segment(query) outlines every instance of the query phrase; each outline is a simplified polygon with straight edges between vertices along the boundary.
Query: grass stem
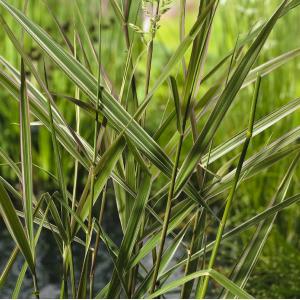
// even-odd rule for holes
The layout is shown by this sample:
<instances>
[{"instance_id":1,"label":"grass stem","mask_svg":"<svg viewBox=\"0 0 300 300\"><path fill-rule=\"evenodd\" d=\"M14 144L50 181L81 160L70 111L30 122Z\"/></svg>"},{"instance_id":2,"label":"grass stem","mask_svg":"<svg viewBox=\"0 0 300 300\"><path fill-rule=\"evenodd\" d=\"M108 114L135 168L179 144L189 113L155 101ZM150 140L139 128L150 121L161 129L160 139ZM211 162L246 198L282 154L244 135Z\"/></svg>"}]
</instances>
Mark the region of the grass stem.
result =
<instances>
[{"instance_id":1,"label":"grass stem","mask_svg":"<svg viewBox=\"0 0 300 300\"><path fill-rule=\"evenodd\" d=\"M256 108L258 97L261 80L261 76L258 75L255 87L255 90L252 102L250 117L249 121L248 130L246 134L246 137L236 171L232 188L227 199L226 204L221 221L219 225L215 242L209 262L208 269L212 269L214 266L218 252L222 237L229 214L229 213L236 190L242 168L246 155L250 141L252 137ZM202 287L199 290L196 295L196 299L201 299L205 297L208 288L209 276L205 276Z\"/></svg>"},{"instance_id":2,"label":"grass stem","mask_svg":"<svg viewBox=\"0 0 300 300\"><path fill-rule=\"evenodd\" d=\"M166 206L165 214L163 222L161 237L154 269L150 291L151 295L155 291L156 287L159 270L163 252L169 223L170 219L172 205L172 201L174 197L176 179L177 171L179 164L180 155L183 142L187 119L189 111L189 107L191 98L189 98L187 103L186 108L182 122L178 121L178 124L181 124L181 127L177 129L179 130L180 136L177 148L170 184ZM171 78L171 84L173 91L174 102L179 104L180 102L178 94L177 87L175 80ZM181 117L180 114L178 109L178 118L180 121Z\"/></svg>"}]
</instances>

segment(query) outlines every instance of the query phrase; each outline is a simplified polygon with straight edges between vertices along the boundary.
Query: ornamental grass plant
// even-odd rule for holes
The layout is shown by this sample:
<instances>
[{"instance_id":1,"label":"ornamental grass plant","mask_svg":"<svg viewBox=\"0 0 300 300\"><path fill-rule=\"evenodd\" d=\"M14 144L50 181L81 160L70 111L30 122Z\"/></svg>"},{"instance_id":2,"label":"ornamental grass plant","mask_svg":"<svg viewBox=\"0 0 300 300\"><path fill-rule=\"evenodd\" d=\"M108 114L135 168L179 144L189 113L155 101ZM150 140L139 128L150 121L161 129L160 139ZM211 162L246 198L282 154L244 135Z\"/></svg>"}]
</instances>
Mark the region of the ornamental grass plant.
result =
<instances>
[{"instance_id":1,"label":"ornamental grass plant","mask_svg":"<svg viewBox=\"0 0 300 300\"><path fill-rule=\"evenodd\" d=\"M299 99L294 85L297 79L289 77L290 65L299 62L300 48L286 46L279 54L271 42L275 29L279 40L286 34L299 45L298 36L289 31L291 16L299 12L299 0L255 2L261 11L268 6L262 18L249 20L245 31L226 29L226 18L234 17L230 1L207 0L195 1L150 0L68 1L0 0L0 18L3 44L0 48L0 78L2 111L13 108L16 120L12 135L6 135L1 147L0 212L5 228L14 244L9 256L1 259L0 297L18 260L22 262L11 292L13 298L21 297L23 283L29 273L32 279L32 296L39 298L44 274L39 272L41 236L51 236L57 256L53 258L60 271L56 274L61 298L252 298L247 286L281 212L296 206L300 196L297 181L300 154ZM96 269L102 262L98 255L105 252L112 267L109 274L97 274ZM225 49L227 54L217 55L215 34ZM176 24L176 35L168 30L170 17ZM289 226L288 232L296 238L298 233ZM227 38L235 41L227 52ZM114 231L119 231L121 238L115 239ZM75 256L79 248L81 252L80 259ZM248 11L244 8L242 15L246 18ZM241 17L241 26L241 30L245 27Z\"/></svg>"}]
</instances>

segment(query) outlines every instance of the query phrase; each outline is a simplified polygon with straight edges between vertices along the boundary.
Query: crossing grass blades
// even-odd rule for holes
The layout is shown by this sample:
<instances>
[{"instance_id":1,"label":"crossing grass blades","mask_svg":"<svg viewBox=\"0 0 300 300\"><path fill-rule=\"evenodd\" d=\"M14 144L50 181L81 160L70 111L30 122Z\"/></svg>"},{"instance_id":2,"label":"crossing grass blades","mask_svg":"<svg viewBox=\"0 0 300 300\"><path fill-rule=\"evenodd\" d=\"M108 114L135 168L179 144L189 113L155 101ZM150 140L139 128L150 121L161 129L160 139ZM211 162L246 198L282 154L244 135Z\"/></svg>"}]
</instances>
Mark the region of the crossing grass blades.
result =
<instances>
[{"instance_id":1,"label":"crossing grass blades","mask_svg":"<svg viewBox=\"0 0 300 300\"><path fill-rule=\"evenodd\" d=\"M17 177L21 189L0 176L0 203L1 215L15 246L5 266L1 271L0 289L4 288L18 256L24 259L12 296L19 298L26 272L32 274L32 292L38 299L42 274L37 273L37 247L41 233L54 236L62 265L59 277L61 298L154 298L167 297L169 293L179 298L231 297L252 298L245 287L257 262L278 213L300 201L300 193L286 197L300 158L300 127L290 128L264 146L256 148L252 142L259 135L299 109L300 99L296 98L258 119L257 111L264 100L260 90L268 74L300 55L300 49L295 49L257 65L257 60L277 21L298 8L299 0L286 0L259 26L238 37L234 48L210 69L206 67L215 18L220 5L218 0L195 1L199 13L189 31L185 28L187 1L181 0L178 21L180 28L180 40L176 49L162 62L159 76L152 78L153 63L161 21L174 3L164 0L151 1L109 0L108 9L113 13L126 50L120 48L120 58L124 67L118 83L113 81L112 70L106 68L103 42L103 9L101 1L96 6L98 13L96 30L98 43L90 35L78 3L74 0L74 31L67 34L48 2L49 15L63 41L59 43L30 17L26 8L18 8L10 1L0 0L1 12L1 27L20 59L16 68L4 55L0 57L0 83L11 99L19 102L20 151L21 163L17 163L1 148L1 157ZM281 181L264 210L248 216L246 220L233 227L226 228L240 187L247 184L249 177L263 178L270 167L288 158L292 158L289 166L281 175ZM53 155L55 190L34 193L32 127L34 122L47 129L51 137L51 151ZM215 145L214 139L219 129L226 130L224 119L230 115L238 93L248 86L253 86L253 96L245 119L249 125L238 134ZM243 250L230 274L222 272L222 244L254 230L254 235L242 246ZM110 279L100 291L95 288L98 251L108 252L113 268ZM102 222L109 212L106 201L115 201L122 235L121 243L115 243ZM169 109L154 134L147 129L154 110L148 110L163 87L165 92L164 103ZM60 75L70 81L74 92L64 95L52 84L48 64L54 65ZM67 121L56 100L68 102L68 107L74 107L75 124ZM37 46L43 54L38 66L26 50L26 40ZM80 247L84 254L79 265L74 263L74 247ZM141 23L141 14L151 19L149 31L145 32ZM72 178L63 168L66 155L72 163ZM91 135L87 137L82 128L84 122L89 125ZM198 94L203 85L212 82L205 94ZM212 166L215 161L222 161L222 166L217 170ZM167 144L159 138L169 131ZM183 150L189 139L192 143L187 152ZM212 294L215 286L219 287L221 294ZM16 26L22 33L22 37L14 30ZM109 190L114 197L108 197Z\"/></svg>"}]
</instances>

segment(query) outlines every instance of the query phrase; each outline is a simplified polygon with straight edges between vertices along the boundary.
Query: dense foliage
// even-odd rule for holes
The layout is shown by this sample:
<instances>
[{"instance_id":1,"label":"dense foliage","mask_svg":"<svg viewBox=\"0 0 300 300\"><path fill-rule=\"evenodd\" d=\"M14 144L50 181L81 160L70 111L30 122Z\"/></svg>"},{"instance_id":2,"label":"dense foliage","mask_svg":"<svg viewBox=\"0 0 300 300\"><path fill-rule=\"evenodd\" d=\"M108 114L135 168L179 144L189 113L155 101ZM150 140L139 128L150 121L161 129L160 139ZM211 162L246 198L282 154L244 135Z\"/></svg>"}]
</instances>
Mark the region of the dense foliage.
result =
<instances>
[{"instance_id":1,"label":"dense foliage","mask_svg":"<svg viewBox=\"0 0 300 300\"><path fill-rule=\"evenodd\" d=\"M51 238L50 257L44 258L52 263L61 298L155 298L159 297L196 298L298 297L300 293L297 283L299 275L299 227L297 203L300 199L298 177L300 152L299 99L299 43L296 24L300 17L299 0L244 1L128 0L59 1L14 1L0 0L1 44L0 51L0 95L2 106L0 114L1 143L0 210L3 221L1 238L8 235L11 243L4 247L9 254L1 259L0 296L9 294L18 299L30 275L30 292L36 297L42 296L46 275L40 271L41 257L46 244ZM100 273L98 267L109 262L110 268Z\"/></svg>"}]
</instances>

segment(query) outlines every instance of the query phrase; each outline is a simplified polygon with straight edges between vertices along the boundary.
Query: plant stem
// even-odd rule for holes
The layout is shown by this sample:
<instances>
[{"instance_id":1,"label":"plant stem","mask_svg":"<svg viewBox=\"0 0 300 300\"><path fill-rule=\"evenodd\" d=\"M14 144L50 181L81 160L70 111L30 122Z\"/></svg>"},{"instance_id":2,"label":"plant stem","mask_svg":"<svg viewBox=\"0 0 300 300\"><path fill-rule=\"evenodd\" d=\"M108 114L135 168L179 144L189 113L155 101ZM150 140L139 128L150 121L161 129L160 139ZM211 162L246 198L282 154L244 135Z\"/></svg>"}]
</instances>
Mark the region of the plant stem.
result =
<instances>
[{"instance_id":1,"label":"plant stem","mask_svg":"<svg viewBox=\"0 0 300 300\"><path fill-rule=\"evenodd\" d=\"M30 122L30 105L29 100L27 95L26 78L25 66L24 61L22 56L21 59L21 74L20 97L20 123L21 127L20 132L21 157L22 165L22 189L24 201L24 208L26 229L29 240L30 245L34 264L34 273L32 274L34 289L34 294L37 299L39 299L39 291L37 278L36 271L36 252L35 248L36 246L34 238L34 231L33 220L34 216L33 209L33 196L32 161L31 139ZM26 15L27 10L28 6L29 0L24 1L23 13ZM22 47L24 47L24 30L22 27L21 34Z\"/></svg>"},{"instance_id":2,"label":"plant stem","mask_svg":"<svg viewBox=\"0 0 300 300\"><path fill-rule=\"evenodd\" d=\"M78 175L78 171L79 161L76 158L75 162L74 173L73 195L72 193L72 208L73 212L75 210L76 196L77 183ZM75 106L76 122L76 132L79 136L80 134L80 109L78 105ZM76 37L76 33L74 29L74 58L77 59L77 50ZM80 95L80 91L78 87L76 85L75 87L75 98L78 99L79 99ZM72 222L73 217L71 215L71 224Z\"/></svg>"},{"instance_id":3,"label":"plant stem","mask_svg":"<svg viewBox=\"0 0 300 300\"><path fill-rule=\"evenodd\" d=\"M151 294L155 291L158 274L163 251L166 237L167 233L168 225L170 219L171 209L172 200L174 195L175 183L179 161L182 144L183 140L184 134L181 133L176 154L173 171L172 172L171 182L169 191L168 195L166 208L161 236L161 240L158 251L157 258L154 271L150 293Z\"/></svg>"},{"instance_id":4,"label":"plant stem","mask_svg":"<svg viewBox=\"0 0 300 300\"><path fill-rule=\"evenodd\" d=\"M158 0L156 5L156 9L154 17L154 21L151 39L148 46L147 60L146 71L146 76L145 93L145 97L147 96L149 89L151 73L152 63L153 54L154 42L155 35L157 28L157 23L159 12L160 5L160 1Z\"/></svg>"},{"instance_id":5,"label":"plant stem","mask_svg":"<svg viewBox=\"0 0 300 300\"><path fill-rule=\"evenodd\" d=\"M130 40L128 24L130 12L131 2L131 0L126 0L124 4L124 17L123 30L125 38L126 45L128 52L130 49ZM136 79L134 74L132 75L131 86L133 98L133 103L136 107L138 102L137 98ZM134 68L132 58L130 60L130 65L132 70L134 70Z\"/></svg>"},{"instance_id":6,"label":"plant stem","mask_svg":"<svg viewBox=\"0 0 300 300\"><path fill-rule=\"evenodd\" d=\"M213 269L214 265L218 252L224 230L231 206L235 193L239 179L242 168L250 141L252 137L254 122L256 107L258 96L261 79L262 78L258 75L256 83L255 90L253 98L252 103L250 118L248 128L246 135L246 139L244 143L242 151L238 164L235 175L233 186L228 197L220 225L219 225L215 242L209 262L208 269ZM202 287L201 288L196 295L196 299L201 299L205 297L208 288L209 276L205 276Z\"/></svg>"},{"instance_id":7,"label":"plant stem","mask_svg":"<svg viewBox=\"0 0 300 300\"><path fill-rule=\"evenodd\" d=\"M35 273L33 276L34 293L34 294L37 300L38 298L39 300L39 291L37 277Z\"/></svg>"},{"instance_id":8,"label":"plant stem","mask_svg":"<svg viewBox=\"0 0 300 300\"><path fill-rule=\"evenodd\" d=\"M91 168L91 197L89 211L88 226L89 232L90 232L92 221L92 212L94 193L94 186L95 176L94 169L96 162L98 152L97 149L97 142L98 130L99 116L98 111L100 106L102 89L101 86L101 14L101 0L99 2L99 39L98 60L98 69L97 90L97 94L96 113L94 123L94 143L93 160Z\"/></svg>"},{"instance_id":9,"label":"plant stem","mask_svg":"<svg viewBox=\"0 0 300 300\"><path fill-rule=\"evenodd\" d=\"M182 42L184 40L185 36L185 26L186 8L186 0L180 0L180 21L179 26L180 38L180 42ZM186 75L187 70L185 60L183 56L182 60L182 64L184 75Z\"/></svg>"},{"instance_id":10,"label":"plant stem","mask_svg":"<svg viewBox=\"0 0 300 300\"><path fill-rule=\"evenodd\" d=\"M154 44L153 39L154 41L155 34L153 31L152 34L151 40L148 46L147 60L146 71L145 93L145 97L146 97L149 91L150 82L152 65L153 52ZM157 259L156 248L153 248L152 253L152 258L154 264ZM159 10L160 1L159 0L156 6L155 20L156 20ZM143 124L146 118L146 110L142 118L142 119ZM154 26L156 27L156 21Z\"/></svg>"},{"instance_id":11,"label":"plant stem","mask_svg":"<svg viewBox=\"0 0 300 300\"><path fill-rule=\"evenodd\" d=\"M96 238L95 240L94 251L92 255L91 267L90 272L90 299L94 298L93 297L94 283L95 267L96 265L97 253L99 248L100 240L100 232L97 232ZM103 219L104 215L104 211L106 202L106 185L103 190L102 199L99 215L98 221L101 226Z\"/></svg>"},{"instance_id":12,"label":"plant stem","mask_svg":"<svg viewBox=\"0 0 300 300\"><path fill-rule=\"evenodd\" d=\"M171 213L172 200L174 197L176 178L179 162L181 150L184 138L185 131L189 108L191 98L189 98L187 103L185 112L182 123L181 128L179 128L180 136L176 153L174 165L172 172L170 187L169 189L165 214L164 219L161 237L161 241L159 247L158 253L153 275L152 283L150 291L151 295L155 291L158 275L164 247L166 237ZM174 92L174 100L179 102L179 99L175 100L176 97L178 97L178 92ZM180 118L180 115L177 117Z\"/></svg>"},{"instance_id":13,"label":"plant stem","mask_svg":"<svg viewBox=\"0 0 300 300\"><path fill-rule=\"evenodd\" d=\"M101 0L99 0L99 22L98 26L99 26L98 30L99 37L98 60L98 68L97 91L97 95L96 112L94 124L94 145L93 160L92 165L90 169L91 175L91 193L89 210L88 221L87 247L88 247L88 243L92 234L92 212L94 196L95 178L95 166L97 158L98 150L97 144L99 116L98 112L100 105L102 95L101 80L101 18L102 14L101 10L102 10ZM90 294L93 293L92 289L94 285L90 283ZM87 263L85 272L88 272L88 265L89 259L87 259ZM91 260L91 270L93 270L93 264Z\"/></svg>"},{"instance_id":14,"label":"plant stem","mask_svg":"<svg viewBox=\"0 0 300 300\"><path fill-rule=\"evenodd\" d=\"M72 250L72 246L71 242L68 246L69 255L70 255L69 259L70 275L70 279L71 287L72 297L75 298L76 296L76 289L75 278L74 263Z\"/></svg>"}]
</instances>

